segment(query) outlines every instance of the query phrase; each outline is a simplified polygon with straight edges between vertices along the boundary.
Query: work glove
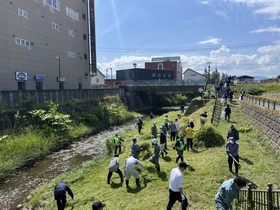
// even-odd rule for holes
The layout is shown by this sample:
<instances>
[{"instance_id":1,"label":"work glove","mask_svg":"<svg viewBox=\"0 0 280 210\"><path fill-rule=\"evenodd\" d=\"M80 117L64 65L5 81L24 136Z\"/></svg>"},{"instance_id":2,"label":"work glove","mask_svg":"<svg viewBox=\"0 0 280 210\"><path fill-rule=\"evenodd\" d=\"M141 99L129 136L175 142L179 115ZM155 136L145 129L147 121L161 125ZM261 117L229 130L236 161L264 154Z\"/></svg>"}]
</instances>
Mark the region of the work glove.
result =
<instances>
[{"instance_id":1,"label":"work glove","mask_svg":"<svg viewBox=\"0 0 280 210\"><path fill-rule=\"evenodd\" d=\"M181 194L181 199L184 200L185 200L185 195L183 194Z\"/></svg>"}]
</instances>

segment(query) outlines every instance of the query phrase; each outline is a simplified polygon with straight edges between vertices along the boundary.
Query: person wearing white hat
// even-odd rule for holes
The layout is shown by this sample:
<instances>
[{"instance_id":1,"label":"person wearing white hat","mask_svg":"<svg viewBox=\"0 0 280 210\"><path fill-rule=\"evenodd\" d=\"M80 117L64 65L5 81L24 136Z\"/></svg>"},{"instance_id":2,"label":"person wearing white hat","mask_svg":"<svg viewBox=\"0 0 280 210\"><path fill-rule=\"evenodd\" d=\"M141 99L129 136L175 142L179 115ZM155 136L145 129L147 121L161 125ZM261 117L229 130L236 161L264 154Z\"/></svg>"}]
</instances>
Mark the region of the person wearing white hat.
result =
<instances>
[{"instance_id":1,"label":"person wearing white hat","mask_svg":"<svg viewBox=\"0 0 280 210\"><path fill-rule=\"evenodd\" d=\"M152 145L154 148L154 153L151 157L149 161L153 163L156 166L157 172L160 172L159 158L160 154L160 146L158 144L157 138L156 140L155 137L152 141Z\"/></svg>"}]
</instances>

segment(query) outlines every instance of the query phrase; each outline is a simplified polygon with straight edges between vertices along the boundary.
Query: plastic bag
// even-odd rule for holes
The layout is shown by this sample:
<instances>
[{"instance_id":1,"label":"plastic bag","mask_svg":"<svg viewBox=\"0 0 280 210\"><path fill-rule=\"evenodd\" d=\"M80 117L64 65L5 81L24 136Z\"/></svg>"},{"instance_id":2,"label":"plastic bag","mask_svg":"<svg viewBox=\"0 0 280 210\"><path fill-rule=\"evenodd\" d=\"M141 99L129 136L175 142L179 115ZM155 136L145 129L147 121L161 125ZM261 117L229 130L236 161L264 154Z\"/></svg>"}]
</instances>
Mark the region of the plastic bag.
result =
<instances>
[{"instance_id":1,"label":"plastic bag","mask_svg":"<svg viewBox=\"0 0 280 210\"><path fill-rule=\"evenodd\" d=\"M222 111L221 116L221 118L224 118L225 116L225 111Z\"/></svg>"}]
</instances>

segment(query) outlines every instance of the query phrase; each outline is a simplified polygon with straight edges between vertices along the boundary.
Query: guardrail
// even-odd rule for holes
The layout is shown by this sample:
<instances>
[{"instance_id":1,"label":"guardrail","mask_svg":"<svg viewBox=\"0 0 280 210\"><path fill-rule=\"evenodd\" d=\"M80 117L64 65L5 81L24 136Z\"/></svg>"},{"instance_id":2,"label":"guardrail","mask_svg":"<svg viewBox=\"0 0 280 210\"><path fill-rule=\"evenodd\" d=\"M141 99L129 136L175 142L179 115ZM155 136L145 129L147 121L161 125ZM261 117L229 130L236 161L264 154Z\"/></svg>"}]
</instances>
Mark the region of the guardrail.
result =
<instances>
[{"instance_id":1,"label":"guardrail","mask_svg":"<svg viewBox=\"0 0 280 210\"><path fill-rule=\"evenodd\" d=\"M266 98L250 96L247 95L243 97L243 100L245 100L260 106L271 109L271 110L275 110L280 111L280 102L278 101L267 99Z\"/></svg>"},{"instance_id":2,"label":"guardrail","mask_svg":"<svg viewBox=\"0 0 280 210\"><path fill-rule=\"evenodd\" d=\"M204 85L205 87L206 82L203 80L195 81L197 80L140 80L138 81L129 80L125 81L121 81L120 84L124 86L174 86L191 85Z\"/></svg>"},{"instance_id":3,"label":"guardrail","mask_svg":"<svg viewBox=\"0 0 280 210\"><path fill-rule=\"evenodd\" d=\"M268 186L268 190L259 190L253 189L253 184L249 183L247 191L246 189L241 189L239 193L238 203L237 204L236 209L245 210L255 210L253 209L260 210L279 210L280 208L280 190L273 190L272 188L272 184L269 183L267 186Z\"/></svg>"},{"instance_id":4,"label":"guardrail","mask_svg":"<svg viewBox=\"0 0 280 210\"><path fill-rule=\"evenodd\" d=\"M0 106L5 107L11 107L18 103L25 101L33 101L36 103L43 103L47 101L61 102L69 100L80 99L101 98L105 96L111 95L115 95L119 94L119 89L117 88L105 89L107 88L101 88L99 89L87 89L55 90L51 90L35 91L37 90L29 91L0 91Z\"/></svg>"},{"instance_id":5,"label":"guardrail","mask_svg":"<svg viewBox=\"0 0 280 210\"><path fill-rule=\"evenodd\" d=\"M219 99L217 96L215 99L215 104L214 104L212 113L211 122L214 126L217 126L219 123L221 115L222 104L221 104Z\"/></svg>"}]
</instances>

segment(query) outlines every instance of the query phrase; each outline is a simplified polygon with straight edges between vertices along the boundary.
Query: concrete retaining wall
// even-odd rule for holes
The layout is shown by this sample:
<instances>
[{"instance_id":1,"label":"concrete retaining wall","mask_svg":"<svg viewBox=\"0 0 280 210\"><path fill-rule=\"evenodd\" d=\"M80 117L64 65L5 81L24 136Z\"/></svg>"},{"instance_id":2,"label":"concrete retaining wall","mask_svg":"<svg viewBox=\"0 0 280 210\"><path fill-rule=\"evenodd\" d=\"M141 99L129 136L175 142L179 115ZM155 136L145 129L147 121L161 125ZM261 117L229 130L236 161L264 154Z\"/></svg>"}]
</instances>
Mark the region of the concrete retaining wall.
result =
<instances>
[{"instance_id":1,"label":"concrete retaining wall","mask_svg":"<svg viewBox=\"0 0 280 210\"><path fill-rule=\"evenodd\" d=\"M261 107L258 105L253 104L247 101L241 101L243 112L248 118L250 122L257 130L262 132L264 136L266 136L270 141L271 146L275 148L280 152L280 112Z\"/></svg>"}]
</instances>

